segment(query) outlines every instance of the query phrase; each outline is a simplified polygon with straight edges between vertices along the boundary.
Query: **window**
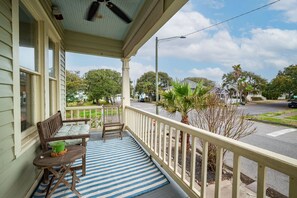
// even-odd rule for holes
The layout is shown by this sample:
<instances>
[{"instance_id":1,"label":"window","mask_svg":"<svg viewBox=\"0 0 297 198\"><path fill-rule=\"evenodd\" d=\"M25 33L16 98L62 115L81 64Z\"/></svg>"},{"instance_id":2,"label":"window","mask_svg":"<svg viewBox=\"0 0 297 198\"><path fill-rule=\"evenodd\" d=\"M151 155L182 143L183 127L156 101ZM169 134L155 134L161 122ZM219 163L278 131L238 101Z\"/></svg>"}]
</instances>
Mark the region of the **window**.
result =
<instances>
[{"instance_id":1,"label":"window","mask_svg":"<svg viewBox=\"0 0 297 198\"><path fill-rule=\"evenodd\" d=\"M49 75L49 76L53 78L57 77L55 75L55 45L51 39L49 39L48 57L48 61Z\"/></svg>"},{"instance_id":2,"label":"window","mask_svg":"<svg viewBox=\"0 0 297 198\"><path fill-rule=\"evenodd\" d=\"M20 96L21 118L21 130L22 132L29 128L29 127L33 126L33 104L32 100L34 95L33 90L32 76L37 74L38 69L37 62L37 22L25 7L20 2L19 13L19 52L20 74Z\"/></svg>"},{"instance_id":3,"label":"window","mask_svg":"<svg viewBox=\"0 0 297 198\"><path fill-rule=\"evenodd\" d=\"M20 66L28 69L34 71L38 71L36 56L37 58L37 22L25 7L21 4L20 3L19 16L19 33L20 31L19 39L20 43L19 44L19 58Z\"/></svg>"},{"instance_id":4,"label":"window","mask_svg":"<svg viewBox=\"0 0 297 198\"><path fill-rule=\"evenodd\" d=\"M48 63L49 81L49 111L50 115L53 115L57 110L57 89L56 70L55 57L56 59L55 52L55 43L49 37L48 55Z\"/></svg>"},{"instance_id":5,"label":"window","mask_svg":"<svg viewBox=\"0 0 297 198\"><path fill-rule=\"evenodd\" d=\"M31 75L24 72L20 72L20 94L21 100L20 98L21 108L21 131L23 131L32 126L32 102L31 97L32 99L31 86Z\"/></svg>"}]
</instances>

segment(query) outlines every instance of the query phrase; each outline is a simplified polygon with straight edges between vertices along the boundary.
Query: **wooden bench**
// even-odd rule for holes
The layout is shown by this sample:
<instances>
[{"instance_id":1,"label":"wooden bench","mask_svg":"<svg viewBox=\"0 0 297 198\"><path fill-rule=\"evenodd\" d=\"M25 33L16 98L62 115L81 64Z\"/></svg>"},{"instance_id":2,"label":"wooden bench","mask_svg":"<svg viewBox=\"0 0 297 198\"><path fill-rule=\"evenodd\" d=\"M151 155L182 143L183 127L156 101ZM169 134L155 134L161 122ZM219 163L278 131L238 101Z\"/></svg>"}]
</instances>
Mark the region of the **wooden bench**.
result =
<instances>
[{"instance_id":1,"label":"wooden bench","mask_svg":"<svg viewBox=\"0 0 297 198\"><path fill-rule=\"evenodd\" d=\"M86 123L91 119L78 119L66 120L62 120L61 112L59 110L58 112L42 122L38 122L37 125L42 151L45 152L50 149L49 142L56 141L65 141L66 145L80 144L86 148L86 142L90 136L89 133L89 127ZM74 167L74 169L82 169L82 175L84 176L86 173L86 156L85 153L82 157L82 165L80 166ZM63 123L84 123L81 125L64 126Z\"/></svg>"}]
</instances>

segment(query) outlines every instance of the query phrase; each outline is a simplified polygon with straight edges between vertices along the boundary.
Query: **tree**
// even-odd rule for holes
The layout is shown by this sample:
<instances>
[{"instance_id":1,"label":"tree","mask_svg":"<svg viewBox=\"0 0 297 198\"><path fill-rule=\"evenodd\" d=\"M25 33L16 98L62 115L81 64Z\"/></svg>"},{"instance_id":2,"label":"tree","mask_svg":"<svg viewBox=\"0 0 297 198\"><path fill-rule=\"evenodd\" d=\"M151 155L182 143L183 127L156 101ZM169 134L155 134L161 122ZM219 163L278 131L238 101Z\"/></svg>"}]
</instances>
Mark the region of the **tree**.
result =
<instances>
[{"instance_id":1,"label":"tree","mask_svg":"<svg viewBox=\"0 0 297 198\"><path fill-rule=\"evenodd\" d=\"M215 82L206 78L202 77L188 77L184 79L188 79L192 81L197 83L202 82L202 85L207 87L211 88L215 87Z\"/></svg>"},{"instance_id":2,"label":"tree","mask_svg":"<svg viewBox=\"0 0 297 198\"><path fill-rule=\"evenodd\" d=\"M79 75L79 71L70 71L66 70L66 100L68 101L72 101L74 100L74 96L76 95L78 91L83 91L85 88L82 78Z\"/></svg>"},{"instance_id":3,"label":"tree","mask_svg":"<svg viewBox=\"0 0 297 198\"><path fill-rule=\"evenodd\" d=\"M137 83L135 89L136 92L140 93L144 93L148 95L150 97L154 96L156 92L156 76L155 72L150 71L145 73L138 79L137 78ZM171 85L172 79L167 73L163 72L158 72L159 82L159 88L164 88L170 85Z\"/></svg>"},{"instance_id":4,"label":"tree","mask_svg":"<svg viewBox=\"0 0 297 198\"><path fill-rule=\"evenodd\" d=\"M188 113L195 107L194 105L199 103L201 108L203 105L204 97L205 95L209 90L203 86L201 82L197 84L196 89L193 91L187 83L181 83L176 81L172 83L173 87L171 90L162 93L162 98L158 105L160 106L170 113L180 112L182 118L181 122L188 125L189 123L189 118ZM188 133L187 138L187 149L191 148L190 147L190 137ZM181 137L184 137L183 136L182 131L181 133ZM181 143L182 141L183 143L182 138L181 138Z\"/></svg>"},{"instance_id":5,"label":"tree","mask_svg":"<svg viewBox=\"0 0 297 198\"><path fill-rule=\"evenodd\" d=\"M276 78L273 79L272 82L277 88L281 93L285 93L289 95L289 98L293 95L297 94L297 65L291 65L287 67L285 67L283 71L279 71L276 77Z\"/></svg>"},{"instance_id":6,"label":"tree","mask_svg":"<svg viewBox=\"0 0 297 198\"><path fill-rule=\"evenodd\" d=\"M244 119L244 114L243 110L238 109L238 106L234 105L222 105L218 96L214 94L209 94L205 96L204 105L205 108L201 108L201 102L195 103L195 109L191 117L191 125L201 129L207 130L207 131L237 140L238 140L255 132L256 128L253 127L253 123L248 121ZM216 168L216 152L217 150L216 145L209 143L208 146L208 168L213 172ZM203 141L201 141L201 146L203 145ZM227 153L225 149L224 154Z\"/></svg>"},{"instance_id":7,"label":"tree","mask_svg":"<svg viewBox=\"0 0 297 198\"><path fill-rule=\"evenodd\" d=\"M87 86L87 92L89 99L94 100L95 100L98 105L99 103L99 99L102 99L104 96L107 100L107 102L112 99L115 95L120 93L121 91L121 75L120 73L113 70L107 69L101 69L97 70L91 70L84 75L84 79Z\"/></svg>"},{"instance_id":8,"label":"tree","mask_svg":"<svg viewBox=\"0 0 297 198\"><path fill-rule=\"evenodd\" d=\"M222 80L223 78L223 87L226 87L230 89L235 89L237 93L240 97L240 101L242 101L242 97L243 97L245 101L247 96L249 92L255 93L259 93L260 92L265 88L267 84L267 80L256 74L252 72L244 71L242 69L240 65L235 65L232 67L233 71L223 75Z\"/></svg>"}]
</instances>

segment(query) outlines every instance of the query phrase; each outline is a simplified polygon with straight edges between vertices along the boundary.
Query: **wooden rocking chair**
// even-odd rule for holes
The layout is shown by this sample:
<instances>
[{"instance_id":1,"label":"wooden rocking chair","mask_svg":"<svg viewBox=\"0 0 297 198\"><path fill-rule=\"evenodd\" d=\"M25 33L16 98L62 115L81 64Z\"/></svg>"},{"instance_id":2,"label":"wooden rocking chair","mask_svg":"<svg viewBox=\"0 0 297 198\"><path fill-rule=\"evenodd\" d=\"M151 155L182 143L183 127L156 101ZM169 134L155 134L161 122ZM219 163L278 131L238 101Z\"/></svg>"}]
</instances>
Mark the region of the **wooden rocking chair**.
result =
<instances>
[{"instance_id":1,"label":"wooden rocking chair","mask_svg":"<svg viewBox=\"0 0 297 198\"><path fill-rule=\"evenodd\" d=\"M124 127L124 123L121 122L120 106L103 106L103 130L102 137L105 142L105 136L111 134L119 133L119 134L122 140L122 132Z\"/></svg>"}]
</instances>

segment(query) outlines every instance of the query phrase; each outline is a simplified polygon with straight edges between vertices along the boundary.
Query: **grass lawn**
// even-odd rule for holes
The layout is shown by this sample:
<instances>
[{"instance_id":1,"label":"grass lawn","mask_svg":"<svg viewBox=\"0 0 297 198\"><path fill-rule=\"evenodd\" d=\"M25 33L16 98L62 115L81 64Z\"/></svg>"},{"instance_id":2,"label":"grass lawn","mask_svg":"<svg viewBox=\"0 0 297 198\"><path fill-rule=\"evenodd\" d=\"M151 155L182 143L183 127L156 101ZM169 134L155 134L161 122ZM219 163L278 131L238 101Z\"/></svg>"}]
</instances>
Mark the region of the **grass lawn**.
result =
<instances>
[{"instance_id":1,"label":"grass lawn","mask_svg":"<svg viewBox=\"0 0 297 198\"><path fill-rule=\"evenodd\" d=\"M248 116L245 118L257 121L267 122L275 124L284 125L288 126L297 127L297 109L293 109L289 110L276 112L271 112L257 115L253 116Z\"/></svg>"}]
</instances>

